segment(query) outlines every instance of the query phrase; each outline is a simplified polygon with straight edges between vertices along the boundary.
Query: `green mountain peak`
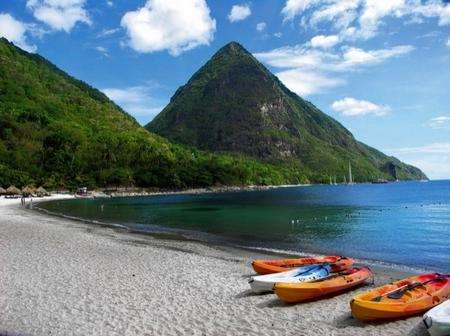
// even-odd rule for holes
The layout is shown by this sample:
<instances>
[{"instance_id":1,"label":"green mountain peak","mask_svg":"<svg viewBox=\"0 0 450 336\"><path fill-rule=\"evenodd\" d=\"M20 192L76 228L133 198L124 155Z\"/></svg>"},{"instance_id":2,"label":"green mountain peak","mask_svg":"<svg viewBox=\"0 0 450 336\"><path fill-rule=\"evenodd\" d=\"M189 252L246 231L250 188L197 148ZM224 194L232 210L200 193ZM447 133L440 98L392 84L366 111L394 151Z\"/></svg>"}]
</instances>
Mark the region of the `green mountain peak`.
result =
<instances>
[{"instance_id":1,"label":"green mountain peak","mask_svg":"<svg viewBox=\"0 0 450 336\"><path fill-rule=\"evenodd\" d=\"M370 180L379 178L400 179L416 179L426 177L418 169L405 164L357 141L350 132L335 120L285 87L269 70L239 44L234 41L221 48L204 66L196 72L186 84L178 89L167 106L146 128L175 142L218 153L231 153L245 155L274 164L281 164L296 167L302 170L311 181L327 181L330 176L338 176L341 180L347 171L349 161L354 168L355 175L358 180Z\"/></svg>"}]
</instances>

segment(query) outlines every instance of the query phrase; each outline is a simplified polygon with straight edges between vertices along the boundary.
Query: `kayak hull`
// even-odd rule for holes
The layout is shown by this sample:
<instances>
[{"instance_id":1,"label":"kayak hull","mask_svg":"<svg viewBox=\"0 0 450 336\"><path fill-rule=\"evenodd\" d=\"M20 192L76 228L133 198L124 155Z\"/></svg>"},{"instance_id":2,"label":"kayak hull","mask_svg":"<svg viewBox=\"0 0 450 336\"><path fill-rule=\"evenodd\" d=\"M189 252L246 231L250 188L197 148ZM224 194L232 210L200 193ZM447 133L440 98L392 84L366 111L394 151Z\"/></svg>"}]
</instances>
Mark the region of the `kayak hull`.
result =
<instances>
[{"instance_id":1,"label":"kayak hull","mask_svg":"<svg viewBox=\"0 0 450 336\"><path fill-rule=\"evenodd\" d=\"M253 276L249 282L251 289L254 293L262 293L269 292L273 291L274 286L276 282L291 283L295 283L311 281L321 279L330 275L331 271L331 267L328 265L312 265L308 266L297 268L283 272L270 274L266 275Z\"/></svg>"},{"instance_id":2,"label":"kayak hull","mask_svg":"<svg viewBox=\"0 0 450 336\"><path fill-rule=\"evenodd\" d=\"M450 327L448 324L434 323L431 328L428 329L429 334L432 336L449 336L450 334Z\"/></svg>"},{"instance_id":3,"label":"kayak hull","mask_svg":"<svg viewBox=\"0 0 450 336\"><path fill-rule=\"evenodd\" d=\"M261 275L283 272L291 269L308 265L317 264L330 264L332 268L332 272L339 272L345 270L349 268L354 264L354 260L349 258L338 256L327 256L325 257L307 257L291 259L262 260L257 260L253 261L252 265L255 272Z\"/></svg>"},{"instance_id":4,"label":"kayak hull","mask_svg":"<svg viewBox=\"0 0 450 336\"><path fill-rule=\"evenodd\" d=\"M429 283L406 292L401 298L389 298L388 294L409 285L420 282L422 283L436 278L440 275L436 273L429 273L404 279L372 290L358 295L352 300L350 304L353 316L362 321L390 320L404 318L420 314L437 305L447 299L450 294L450 279L446 277L446 280L433 282Z\"/></svg>"},{"instance_id":5,"label":"kayak hull","mask_svg":"<svg viewBox=\"0 0 450 336\"><path fill-rule=\"evenodd\" d=\"M424 323L428 330L431 336L446 336L450 335L450 300L448 300L443 303L435 307L425 314L423 318Z\"/></svg>"},{"instance_id":6,"label":"kayak hull","mask_svg":"<svg viewBox=\"0 0 450 336\"><path fill-rule=\"evenodd\" d=\"M281 283L276 283L275 288L275 294L283 301L289 303L296 303L315 300L328 296L346 291L358 286L364 283L373 276L372 271L366 267L354 268L347 271L342 275L337 275L328 279L320 280L316 282L295 284Z\"/></svg>"},{"instance_id":7,"label":"kayak hull","mask_svg":"<svg viewBox=\"0 0 450 336\"><path fill-rule=\"evenodd\" d=\"M390 305L388 306L380 305L375 302L361 302L352 300L350 304L352 313L353 316L359 320L364 321L387 320L399 319L420 314L427 310L424 306L408 307L402 304L400 305ZM426 304L429 305L430 303Z\"/></svg>"}]
</instances>

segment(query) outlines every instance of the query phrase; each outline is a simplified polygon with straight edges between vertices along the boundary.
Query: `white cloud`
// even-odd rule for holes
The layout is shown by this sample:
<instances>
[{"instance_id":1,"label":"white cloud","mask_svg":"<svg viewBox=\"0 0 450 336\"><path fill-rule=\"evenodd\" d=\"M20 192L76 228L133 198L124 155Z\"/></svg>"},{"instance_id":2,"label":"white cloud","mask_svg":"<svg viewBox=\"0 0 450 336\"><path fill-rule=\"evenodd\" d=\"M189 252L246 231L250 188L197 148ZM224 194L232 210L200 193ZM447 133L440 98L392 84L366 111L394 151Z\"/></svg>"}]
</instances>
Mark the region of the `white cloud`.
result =
<instances>
[{"instance_id":1,"label":"white cloud","mask_svg":"<svg viewBox=\"0 0 450 336\"><path fill-rule=\"evenodd\" d=\"M241 5L236 5L232 6L231 10L228 16L228 20L231 22L235 22L243 20L247 18L247 17L251 15L251 11L249 5L247 4L243 4Z\"/></svg>"},{"instance_id":2,"label":"white cloud","mask_svg":"<svg viewBox=\"0 0 450 336\"><path fill-rule=\"evenodd\" d=\"M441 117L436 117L429 120L427 124L430 128L435 129L450 129L450 117L444 116L439 116Z\"/></svg>"},{"instance_id":3,"label":"white cloud","mask_svg":"<svg viewBox=\"0 0 450 336\"><path fill-rule=\"evenodd\" d=\"M287 0L285 5L282 10L282 12L285 21L294 19L296 16L310 7L320 2L320 0Z\"/></svg>"},{"instance_id":4,"label":"white cloud","mask_svg":"<svg viewBox=\"0 0 450 336\"><path fill-rule=\"evenodd\" d=\"M335 52L311 48L311 42L301 45L289 46L254 54L258 59L267 64L276 68L287 69L277 74L286 86L297 93L305 95L319 93L323 90L344 84L344 80L340 78L340 73L344 73L350 71L355 71L379 64L389 59L403 55L410 52L415 49L410 46L395 46L391 48L371 50L366 50L346 47L342 48L340 52ZM312 80L301 84L300 80L304 78Z\"/></svg>"},{"instance_id":5,"label":"white cloud","mask_svg":"<svg viewBox=\"0 0 450 336\"><path fill-rule=\"evenodd\" d=\"M287 0L284 7L281 12L285 20L292 20L297 16L301 16L301 26L306 27L311 26L313 28L322 23L331 23L333 27L337 30L342 39L369 39L376 35L384 20L391 17L398 18L407 18L406 22L419 24L426 18L437 18L440 26L450 25L450 5L449 1L433 0L424 1L416 0Z\"/></svg>"},{"instance_id":6,"label":"white cloud","mask_svg":"<svg viewBox=\"0 0 450 336\"><path fill-rule=\"evenodd\" d=\"M331 63L337 56L330 53L310 49L300 45L295 46L287 46L271 50L266 52L256 53L255 56L262 61L272 66L279 68L304 68L311 69L320 68L322 64Z\"/></svg>"},{"instance_id":7,"label":"white cloud","mask_svg":"<svg viewBox=\"0 0 450 336\"><path fill-rule=\"evenodd\" d=\"M113 7L114 5L113 1L109 0L106 1L106 2L109 7Z\"/></svg>"},{"instance_id":8,"label":"white cloud","mask_svg":"<svg viewBox=\"0 0 450 336\"><path fill-rule=\"evenodd\" d=\"M256 53L255 56L264 62L272 66L280 68L288 68L319 69L325 71L339 72L358 69L378 64L389 59L409 53L414 50L414 47L405 45L395 46L391 48L370 50L367 51L362 49L351 47L344 48L342 52L332 52L312 49L304 45L297 45L292 47L288 46L261 53Z\"/></svg>"},{"instance_id":9,"label":"white cloud","mask_svg":"<svg viewBox=\"0 0 450 336\"><path fill-rule=\"evenodd\" d=\"M29 52L35 52L37 49L37 47L28 43L26 39L26 34L29 29L29 25L17 20L9 14L5 13L0 13L0 36L5 38L19 47Z\"/></svg>"},{"instance_id":10,"label":"white cloud","mask_svg":"<svg viewBox=\"0 0 450 336\"><path fill-rule=\"evenodd\" d=\"M320 48L327 49L332 47L339 43L339 37L336 35L332 35L326 36L322 35L318 35L318 36L313 37L310 42L311 46L314 48Z\"/></svg>"},{"instance_id":11,"label":"white cloud","mask_svg":"<svg viewBox=\"0 0 450 336\"><path fill-rule=\"evenodd\" d=\"M32 10L35 18L45 23L53 29L56 30L63 30L69 33L78 22L90 25L91 21L87 12L84 8L86 0L27 0L27 7Z\"/></svg>"},{"instance_id":12,"label":"white cloud","mask_svg":"<svg viewBox=\"0 0 450 336\"><path fill-rule=\"evenodd\" d=\"M363 38L369 38L377 34L378 27L381 23L381 19L387 16L395 16L399 17L402 16L402 11L405 11L406 0L390 0L386 1L374 0L366 0L363 6L363 9L358 20L360 27L360 33Z\"/></svg>"},{"instance_id":13,"label":"white cloud","mask_svg":"<svg viewBox=\"0 0 450 336\"><path fill-rule=\"evenodd\" d=\"M450 143L433 143L433 144L415 147L409 147L394 149L389 150L391 151L395 151L396 153L407 154L415 153L426 154L446 154L450 155Z\"/></svg>"},{"instance_id":14,"label":"white cloud","mask_svg":"<svg viewBox=\"0 0 450 336\"><path fill-rule=\"evenodd\" d=\"M298 94L302 96L306 96L317 93L322 92L328 89L336 87L341 85L345 82L343 80L335 78L330 78L318 72L311 72L305 71L298 69L293 69L289 70L283 71L276 73L276 75L289 89Z\"/></svg>"},{"instance_id":15,"label":"white cloud","mask_svg":"<svg viewBox=\"0 0 450 336\"><path fill-rule=\"evenodd\" d=\"M449 37L446 43L446 46L449 47L450 47L450 39Z\"/></svg>"},{"instance_id":16,"label":"white cloud","mask_svg":"<svg viewBox=\"0 0 450 336\"><path fill-rule=\"evenodd\" d=\"M450 25L450 3L447 1L431 0L426 3L422 4L417 4L416 6L410 5L410 11L415 14L428 18L438 18L438 24L441 26ZM412 2L412 0L409 1Z\"/></svg>"},{"instance_id":17,"label":"white cloud","mask_svg":"<svg viewBox=\"0 0 450 336\"><path fill-rule=\"evenodd\" d=\"M407 45L401 45L390 48L366 51L361 49L352 47L347 50L343 53L341 61L335 64L336 68L343 71L356 68L357 67L368 66L378 64L388 59L407 54L413 51L415 48L411 46Z\"/></svg>"},{"instance_id":18,"label":"white cloud","mask_svg":"<svg viewBox=\"0 0 450 336\"><path fill-rule=\"evenodd\" d=\"M359 6L359 0L342 0L340 1L336 1L326 6L320 8L313 12L310 19L310 23L314 26L324 21L329 21L333 23L334 27L339 29L348 27L355 19L357 16L357 10ZM305 16L305 21L307 18Z\"/></svg>"},{"instance_id":19,"label":"white cloud","mask_svg":"<svg viewBox=\"0 0 450 336\"><path fill-rule=\"evenodd\" d=\"M164 107L155 106L155 99L151 96L152 87L148 86L133 86L135 87L119 88L106 88L101 91L107 95L107 96L126 111L139 120L143 120L146 123L155 117Z\"/></svg>"},{"instance_id":20,"label":"white cloud","mask_svg":"<svg viewBox=\"0 0 450 336\"><path fill-rule=\"evenodd\" d=\"M110 36L115 34L121 30L120 28L114 28L112 29L104 29L96 36L99 37L105 37Z\"/></svg>"},{"instance_id":21,"label":"white cloud","mask_svg":"<svg viewBox=\"0 0 450 336\"><path fill-rule=\"evenodd\" d=\"M109 57L109 55L108 50L104 47L100 46L96 46L98 47L95 47L95 51L96 50L102 54L103 56L108 57Z\"/></svg>"},{"instance_id":22,"label":"white cloud","mask_svg":"<svg viewBox=\"0 0 450 336\"><path fill-rule=\"evenodd\" d=\"M364 100L359 100L349 97L347 97L340 100L334 101L331 107L334 111L342 114L342 115L351 117L356 116L372 115L377 116L384 116L390 112L390 108L387 106L378 105L374 103Z\"/></svg>"},{"instance_id":23,"label":"white cloud","mask_svg":"<svg viewBox=\"0 0 450 336\"><path fill-rule=\"evenodd\" d=\"M267 25L265 22L261 22L256 25L256 30L260 32L264 31L266 29Z\"/></svg>"},{"instance_id":24,"label":"white cloud","mask_svg":"<svg viewBox=\"0 0 450 336\"><path fill-rule=\"evenodd\" d=\"M385 152L395 156L402 160L420 168L427 174L427 176L433 179L446 179L450 178L450 143L432 143L432 144L414 147L390 149L385 150Z\"/></svg>"},{"instance_id":25,"label":"white cloud","mask_svg":"<svg viewBox=\"0 0 450 336\"><path fill-rule=\"evenodd\" d=\"M128 45L135 50L142 53L147 53L166 50L171 54L175 56L201 45L208 45L213 39L214 33L216 29L216 21L210 17L210 10L205 0L148 0L144 7L128 12L122 17L121 24L126 30L129 38Z\"/></svg>"}]
</instances>

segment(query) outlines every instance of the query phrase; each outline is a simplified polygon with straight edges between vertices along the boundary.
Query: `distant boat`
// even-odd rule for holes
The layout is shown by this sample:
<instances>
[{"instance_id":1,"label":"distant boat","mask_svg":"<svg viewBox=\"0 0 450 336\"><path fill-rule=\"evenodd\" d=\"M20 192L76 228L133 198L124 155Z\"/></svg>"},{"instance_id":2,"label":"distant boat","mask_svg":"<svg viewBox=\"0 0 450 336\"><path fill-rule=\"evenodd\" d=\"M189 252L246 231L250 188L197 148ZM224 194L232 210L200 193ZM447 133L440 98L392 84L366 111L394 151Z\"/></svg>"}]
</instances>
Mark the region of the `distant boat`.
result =
<instances>
[{"instance_id":1,"label":"distant boat","mask_svg":"<svg viewBox=\"0 0 450 336\"><path fill-rule=\"evenodd\" d=\"M353 181L352 173L351 164L349 160L349 178L348 185L352 185L355 184Z\"/></svg>"},{"instance_id":2,"label":"distant boat","mask_svg":"<svg viewBox=\"0 0 450 336\"><path fill-rule=\"evenodd\" d=\"M328 183L331 185L338 185L336 181L336 176L335 176L332 178L331 174L329 177L330 182Z\"/></svg>"},{"instance_id":3,"label":"distant boat","mask_svg":"<svg viewBox=\"0 0 450 336\"><path fill-rule=\"evenodd\" d=\"M388 180L384 179L378 179L373 181L372 180L372 184L385 184L389 182Z\"/></svg>"}]
</instances>

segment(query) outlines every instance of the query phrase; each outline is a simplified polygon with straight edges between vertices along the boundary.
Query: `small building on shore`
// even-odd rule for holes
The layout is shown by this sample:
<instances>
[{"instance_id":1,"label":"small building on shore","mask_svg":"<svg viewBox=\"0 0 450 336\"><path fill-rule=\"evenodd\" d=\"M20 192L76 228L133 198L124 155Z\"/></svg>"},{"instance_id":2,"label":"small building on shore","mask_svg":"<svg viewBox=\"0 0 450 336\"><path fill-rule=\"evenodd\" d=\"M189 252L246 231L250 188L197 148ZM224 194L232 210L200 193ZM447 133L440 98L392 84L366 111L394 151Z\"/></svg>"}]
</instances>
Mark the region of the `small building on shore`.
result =
<instances>
[{"instance_id":1,"label":"small building on shore","mask_svg":"<svg viewBox=\"0 0 450 336\"><path fill-rule=\"evenodd\" d=\"M29 187L31 186L26 186L26 187L22 189L22 195L26 197L35 196L36 191L35 188Z\"/></svg>"},{"instance_id":2,"label":"small building on shore","mask_svg":"<svg viewBox=\"0 0 450 336\"><path fill-rule=\"evenodd\" d=\"M36 196L41 197L50 196L50 193L47 191L41 186L42 187L39 187L36 191Z\"/></svg>"},{"instance_id":3,"label":"small building on shore","mask_svg":"<svg viewBox=\"0 0 450 336\"><path fill-rule=\"evenodd\" d=\"M6 195L10 197L20 197L22 195L22 191L16 187L14 186L10 186L6 191Z\"/></svg>"}]
</instances>

